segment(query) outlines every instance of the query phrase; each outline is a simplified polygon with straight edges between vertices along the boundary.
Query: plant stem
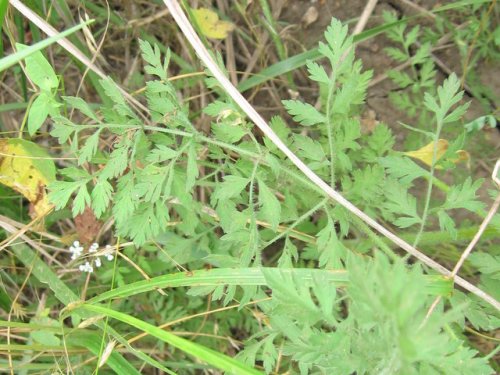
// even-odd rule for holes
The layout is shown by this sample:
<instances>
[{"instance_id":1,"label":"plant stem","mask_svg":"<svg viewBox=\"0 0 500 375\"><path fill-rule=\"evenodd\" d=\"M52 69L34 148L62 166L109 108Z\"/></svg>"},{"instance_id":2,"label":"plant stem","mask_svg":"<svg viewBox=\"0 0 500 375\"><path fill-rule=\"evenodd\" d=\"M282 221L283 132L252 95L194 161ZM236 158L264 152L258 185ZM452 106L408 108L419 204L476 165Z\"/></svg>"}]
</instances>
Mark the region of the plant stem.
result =
<instances>
[{"instance_id":1,"label":"plant stem","mask_svg":"<svg viewBox=\"0 0 500 375\"><path fill-rule=\"evenodd\" d=\"M424 208L422 215L422 219L420 227L416 237L412 245L415 249L420 241L420 238L424 230L428 215L433 186L434 174L436 164L437 160L437 155L439 139L440 135L443 125L443 119L444 115L437 118L437 128L434 141L433 153L431 167L430 172L428 176L428 187L425 199L425 203Z\"/></svg>"},{"instance_id":2,"label":"plant stem","mask_svg":"<svg viewBox=\"0 0 500 375\"><path fill-rule=\"evenodd\" d=\"M336 76L333 70L330 80L328 91L328 95L326 105L326 114L327 122L326 124L330 156L330 184L333 189L335 185L335 158L334 147L333 126L333 122L331 118L332 114L331 113L333 94L335 90L336 80ZM336 69L333 66L332 69Z\"/></svg>"}]
</instances>

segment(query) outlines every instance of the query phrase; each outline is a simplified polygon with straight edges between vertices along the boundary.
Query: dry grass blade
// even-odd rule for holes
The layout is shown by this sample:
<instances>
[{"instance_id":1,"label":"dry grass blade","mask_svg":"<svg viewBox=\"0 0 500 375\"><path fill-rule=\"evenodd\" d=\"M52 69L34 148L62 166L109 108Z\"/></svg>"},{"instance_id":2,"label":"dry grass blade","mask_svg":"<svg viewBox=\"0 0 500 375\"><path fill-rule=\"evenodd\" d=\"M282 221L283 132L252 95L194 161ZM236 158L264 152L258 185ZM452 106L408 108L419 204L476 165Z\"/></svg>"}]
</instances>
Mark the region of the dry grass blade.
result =
<instances>
[{"instance_id":1,"label":"dry grass blade","mask_svg":"<svg viewBox=\"0 0 500 375\"><path fill-rule=\"evenodd\" d=\"M431 268L446 276L451 276L452 272L424 254L374 220L347 200L324 181L316 174L299 158L289 149L251 105L229 81L218 67L196 33L177 1L173 0L163 0L173 17L199 57L225 90L255 124L304 174L328 196L384 236ZM486 301L500 311L500 302L464 279L457 277L455 279L457 284Z\"/></svg>"},{"instance_id":2,"label":"dry grass blade","mask_svg":"<svg viewBox=\"0 0 500 375\"><path fill-rule=\"evenodd\" d=\"M59 32L19 0L9 0L9 3L47 35L52 36L59 34ZM56 42L77 59L101 78L105 79L108 76L98 67L82 52L66 38L62 38ZM144 113L148 114L148 109L119 86L120 91L129 102Z\"/></svg>"}]
</instances>

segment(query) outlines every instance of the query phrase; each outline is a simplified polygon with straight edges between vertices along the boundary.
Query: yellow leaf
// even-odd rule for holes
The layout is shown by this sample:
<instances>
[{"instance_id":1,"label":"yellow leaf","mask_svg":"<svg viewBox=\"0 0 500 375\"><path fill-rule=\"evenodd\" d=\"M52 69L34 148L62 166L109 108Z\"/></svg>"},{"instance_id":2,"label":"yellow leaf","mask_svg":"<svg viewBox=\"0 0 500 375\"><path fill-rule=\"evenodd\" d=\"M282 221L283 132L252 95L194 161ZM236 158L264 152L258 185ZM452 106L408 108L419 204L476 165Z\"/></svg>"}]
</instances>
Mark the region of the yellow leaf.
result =
<instances>
[{"instance_id":1,"label":"yellow leaf","mask_svg":"<svg viewBox=\"0 0 500 375\"><path fill-rule=\"evenodd\" d=\"M202 34L209 38L218 39L223 39L227 37L228 33L234 30L234 24L230 22L225 21L221 21L216 13L209 9L205 8L201 8L197 9L191 9L192 13L199 27Z\"/></svg>"},{"instance_id":2,"label":"yellow leaf","mask_svg":"<svg viewBox=\"0 0 500 375\"><path fill-rule=\"evenodd\" d=\"M404 153L406 155L416 159L420 160L424 163L430 166L432 165L432 162L434 150L434 142L430 142L430 143L423 147L417 150ZM448 148L448 141L444 139L439 139L437 143L437 147L436 162L443 156Z\"/></svg>"},{"instance_id":3,"label":"yellow leaf","mask_svg":"<svg viewBox=\"0 0 500 375\"><path fill-rule=\"evenodd\" d=\"M35 217L41 216L53 207L48 200L45 187L51 182L55 180L56 169L54 164L45 150L34 143L21 139L0 139L0 182L21 194L32 203Z\"/></svg>"}]
</instances>

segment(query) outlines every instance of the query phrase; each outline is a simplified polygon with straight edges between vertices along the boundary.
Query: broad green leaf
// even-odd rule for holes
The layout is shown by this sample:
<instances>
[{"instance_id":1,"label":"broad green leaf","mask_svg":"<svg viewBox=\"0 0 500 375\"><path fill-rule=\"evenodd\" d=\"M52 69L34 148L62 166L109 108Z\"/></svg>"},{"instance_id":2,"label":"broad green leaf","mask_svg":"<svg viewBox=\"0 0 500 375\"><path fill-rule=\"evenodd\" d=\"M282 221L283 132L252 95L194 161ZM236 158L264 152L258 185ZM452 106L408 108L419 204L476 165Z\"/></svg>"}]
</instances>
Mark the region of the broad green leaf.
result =
<instances>
[{"instance_id":1,"label":"broad green leaf","mask_svg":"<svg viewBox=\"0 0 500 375\"><path fill-rule=\"evenodd\" d=\"M28 119L28 131L30 135L34 135L44 123L49 113L49 96L45 92L41 92L33 102L30 108Z\"/></svg>"},{"instance_id":2,"label":"broad green leaf","mask_svg":"<svg viewBox=\"0 0 500 375\"><path fill-rule=\"evenodd\" d=\"M36 85L43 91L49 93L59 85L59 81L51 65L50 64L40 51L36 51L25 58L26 69L26 73L31 81ZM27 49L28 47L22 44L16 43L17 50Z\"/></svg>"}]
</instances>

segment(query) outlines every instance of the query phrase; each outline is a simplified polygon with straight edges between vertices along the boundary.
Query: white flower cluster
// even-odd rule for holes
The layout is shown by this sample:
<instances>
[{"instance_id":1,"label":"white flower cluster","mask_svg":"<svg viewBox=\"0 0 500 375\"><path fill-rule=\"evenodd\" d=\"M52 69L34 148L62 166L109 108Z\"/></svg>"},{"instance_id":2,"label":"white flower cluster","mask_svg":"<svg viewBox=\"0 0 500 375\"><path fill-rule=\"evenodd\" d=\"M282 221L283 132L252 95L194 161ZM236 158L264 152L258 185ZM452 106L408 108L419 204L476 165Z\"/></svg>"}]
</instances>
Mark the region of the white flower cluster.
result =
<instances>
[{"instance_id":1,"label":"white flower cluster","mask_svg":"<svg viewBox=\"0 0 500 375\"><path fill-rule=\"evenodd\" d=\"M105 249L98 255L99 245L98 243L93 243L88 250L89 255L93 257L93 261L87 261L83 264L79 265L79 269L81 272L92 273L94 270L94 265L97 269L103 265L99 256L100 255L105 256L108 261L112 261L114 258L113 254L114 250L114 247L110 245L106 245ZM82 256L84 248L80 245L79 241L74 241L73 245L68 249L71 253L71 259L74 260Z\"/></svg>"},{"instance_id":2,"label":"white flower cluster","mask_svg":"<svg viewBox=\"0 0 500 375\"><path fill-rule=\"evenodd\" d=\"M74 260L81 256L84 249L80 244L79 241L74 241L73 245L69 248L69 250L72 254L70 259Z\"/></svg>"}]
</instances>

